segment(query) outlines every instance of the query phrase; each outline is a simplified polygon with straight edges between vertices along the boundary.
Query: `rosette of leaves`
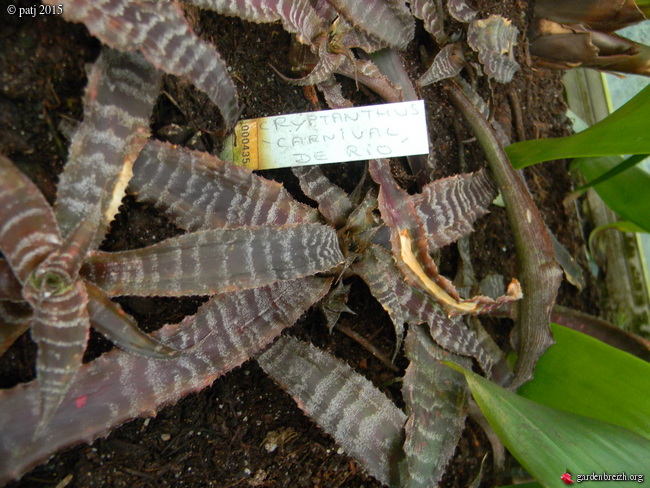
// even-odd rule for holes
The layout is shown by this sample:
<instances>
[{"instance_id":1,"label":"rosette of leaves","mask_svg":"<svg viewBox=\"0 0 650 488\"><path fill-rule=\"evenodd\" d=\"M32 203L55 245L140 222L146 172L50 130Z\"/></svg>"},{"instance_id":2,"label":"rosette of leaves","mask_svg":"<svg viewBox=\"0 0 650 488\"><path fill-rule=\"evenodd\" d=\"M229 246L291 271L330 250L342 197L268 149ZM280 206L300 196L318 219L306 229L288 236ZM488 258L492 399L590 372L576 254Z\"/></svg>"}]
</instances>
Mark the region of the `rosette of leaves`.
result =
<instances>
[{"instance_id":1,"label":"rosette of leaves","mask_svg":"<svg viewBox=\"0 0 650 488\"><path fill-rule=\"evenodd\" d=\"M307 221L303 224L299 214L282 222L284 238L279 237L278 228L260 227L248 230L224 229L188 234L142 250L108 254L95 252L116 212L132 175L135 160L147 141L148 121L155 97L150 85L156 86L160 76L141 56L105 50L90 73L85 106L86 117L72 140L70 159L60 179L56 209L51 208L35 186L6 159L2 159L0 193L5 210L0 221L0 248L7 261L2 261L2 315L8 327L2 327L2 353L28 326L38 347L37 368L39 399L35 436L39 436L45 431L71 386L80 367L90 323L125 350L160 359L178 357L180 352L154 340L140 331L133 320L105 295L210 295L235 289L255 288L287 279L293 279L323 271L342 262L343 258L336 245L336 234L330 228ZM132 276L131 287L118 287L110 280L116 276ZM299 254L284 252L296 245L303 249L303 270ZM245 246L254 258L242 260L238 250ZM201 262L220 262L223 267L204 267ZM31 306L31 314L15 302L25 301Z\"/></svg>"},{"instance_id":2,"label":"rosette of leaves","mask_svg":"<svg viewBox=\"0 0 650 488\"><path fill-rule=\"evenodd\" d=\"M379 199L373 190L359 203L328 181L317 168L295 170L306 193L318 203L320 213L294 201L282 187L209 155L146 140L152 76L160 76L140 56L107 50L89 75L85 119L74 137L68 164L60 180L56 209L52 211L34 186L7 160L3 160L3 200L8 211L3 214L1 247L7 261L0 264L4 319L19 333L34 323L48 332L32 334L45 353L49 344L74 344L74 353L59 365L40 355L36 381L0 393L3 408L0 470L3 480L17 476L61 446L94 439L130 418L154 414L159 408L203 387L260 351L305 311L327 294L335 277L359 274L393 319L400 342L406 324L425 323L425 336L455 353L475 357L486 372L503 376L503 358L490 356L479 339L454 315L479 312L502 303L479 298L463 301L430 262L419 264L423 251L443 246L468 233L494 196L494 187L484 172L436 181L414 196L403 195L391 176L386 162L373 163L373 176L380 184ZM110 253L94 251L110 223L127 184L139 198L152 202L189 233L143 249ZM133 320L108 298L126 294L145 296L207 295L211 297L195 315L161 329L154 339L139 332ZM130 353L116 350L84 366L78 361L90 323ZM350 449L371 473L383 480L390 480L401 455L386 464ZM430 416L414 404L406 437L408 445L430 434L432 426L422 430L418 415ZM445 414L455 419L443 452L451 454L464 413L461 401ZM438 477L407 448L405 456L415 477ZM65 382L57 378L52 396L46 388L48 371L65 371ZM333 433L343 445L362 438ZM62 337L60 330L76 329L81 339ZM449 456L439 457L435 473L440 473ZM404 414L389 414L398 427ZM16 336L2 336L5 346ZM31 312L19 303L25 299L31 307ZM325 420L314 414L316 421L327 427ZM379 204L382 220L373 212ZM392 248L391 241L398 242L404 248ZM407 388L420 391L416 381ZM334 405L347 411L347 402ZM222 266L205 266L216 261Z\"/></svg>"},{"instance_id":3,"label":"rosette of leaves","mask_svg":"<svg viewBox=\"0 0 650 488\"><path fill-rule=\"evenodd\" d=\"M501 354L465 326L460 316L484 312L521 296L515 281L506 296L493 301L484 297L462 298L450 282L440 275L429 253L471 232L473 220L484 214L495 190L485 171L432 182L419 194L410 196L393 181L387 161L371 162L371 175L379 187L358 201L327 180L317 168L295 170L304 192L318 204L319 212L296 202L278 185L207 155L147 140L147 118L159 75L140 55L107 52L106 56L124 56L124 63L137 59L140 67L113 73L99 62L89 85L84 125L78 130L59 189L56 209L53 214L36 189L5 160L4 170L26 190L16 192L7 185L1 189L8 203L17 201L1 226L7 239L0 246L8 261L0 265L4 314L21 331L36 321L45 329L56 320L85 337L91 322L124 349L169 358L161 361L116 350L85 366L77 360L86 340L61 338L59 327L51 327L47 336L35 334L40 349L47 350L48 341L74 345L76 351L62 366L43 358L35 381L0 393L4 414L0 422L0 479L14 478L61 446L94 439L130 418L154 414L159 408L203 387L263 349L306 310L327 295L334 280L358 274L392 318L399 348L408 323L406 350L411 363L404 386L408 418L369 383L325 353L310 352L311 346L283 338L259 359L266 369L295 396L301 405L380 481L423 487L438 481L459 437L465 410L465 388L452 371L437 367L437 359L470 356L497 381L505 384L512 375ZM108 253L95 251L112 219L127 184L140 199L152 202L189 233L143 249ZM139 332L133 321L108 298L127 294L146 296L206 295L210 297L195 315L165 327L152 338ZM79 14L97 33L124 50L141 49L145 57L161 50L164 59L175 35L155 36L159 30L129 26L121 16L111 17L102 4ZM123 29L135 28L137 39L119 44L120 32L106 33L103 24L111 22ZM56 381L55 396L46 395L46 371L66 371L65 381ZM290 23L291 13L277 7L268 20L282 19L293 29L312 24ZM122 2L127 20L143 15L134 2ZM295 370L311 370L306 387L298 388ZM139 116L131 115L133 98L147 101ZM165 32L169 26L165 17L151 16L151 23ZM36 246L25 269L21 252ZM111 85L122 75L123 89L115 91ZM332 8L325 4L316 9L322 15ZM23 298L32 306L32 313L19 303ZM49 299L66 296L48 309ZM350 19L361 14L350 9Z\"/></svg>"},{"instance_id":4,"label":"rosette of leaves","mask_svg":"<svg viewBox=\"0 0 650 488\"><path fill-rule=\"evenodd\" d=\"M59 447L83 440L88 441L131 418L148 414L192 391L199 390L264 347L329 290L333 277L315 275L347 259L347 274L359 274L393 318L399 338L403 333L403 323L428 323L419 333L421 340L438 343L458 353L475 357L487 372L503 359L489 356L476 336L458 318L449 318L439 306L437 296L408 283L390 257L386 224L375 217L376 196L371 192L357 208L341 189L329 183L317 169L296 171L305 189L318 203L328 225L314 223L319 214L295 202L281 186L204 154L153 141L146 144L134 166L130 186L139 198L152 201L190 233L144 249L114 253L87 252L79 277L110 296L126 294L159 295L216 294L183 323L164 327L155 336L180 353L162 362L116 350L79 369L60 405L42 431L38 450L29 442L38 416L39 381L0 393L0 402L7 413L1 422L4 435L0 444L3 478L15 476ZM471 231L471 222L482 214L495 193L485 172L436 181L421 194L408 198L413 218L421 222L428 236L423 245L433 248L447 244ZM370 434L342 430L332 433L374 476L390 482L402 455L386 458L380 445L361 442ZM454 383L453 401L442 411L453 420L443 448L446 453L435 465L438 478L455 444L464 418L463 388ZM418 418L430 418L430 406L423 411L414 404L406 434L407 443L431 435L431 429L445 431L448 427L422 427ZM400 439L404 415L384 397L377 405ZM446 306L471 306L475 312L491 306L485 299L458 301L448 298ZM321 255L330 256L300 278L299 263L308 254L310 261ZM363 409L347 422L373 425L374 414ZM425 462L409 476L435 476ZM222 269L205 271L205 259L225 263ZM352 413L348 400L328 407ZM219 253L221 248L238 248L233 259ZM405 383L419 396L424 391L417 381ZM421 464L407 447L406 464ZM312 417L327 430L330 425L315 412ZM371 448L367 454L355 451L350 444ZM393 187L392 178L383 176L384 185ZM356 373L350 372L350 381L359 385ZM372 387L371 398L383 397ZM323 353L326 365L335 360ZM284 347L282 341L273 347L274 352ZM338 380L347 387L347 374ZM310 395L322 388L314 383ZM301 228L304 236L294 240Z\"/></svg>"}]
</instances>

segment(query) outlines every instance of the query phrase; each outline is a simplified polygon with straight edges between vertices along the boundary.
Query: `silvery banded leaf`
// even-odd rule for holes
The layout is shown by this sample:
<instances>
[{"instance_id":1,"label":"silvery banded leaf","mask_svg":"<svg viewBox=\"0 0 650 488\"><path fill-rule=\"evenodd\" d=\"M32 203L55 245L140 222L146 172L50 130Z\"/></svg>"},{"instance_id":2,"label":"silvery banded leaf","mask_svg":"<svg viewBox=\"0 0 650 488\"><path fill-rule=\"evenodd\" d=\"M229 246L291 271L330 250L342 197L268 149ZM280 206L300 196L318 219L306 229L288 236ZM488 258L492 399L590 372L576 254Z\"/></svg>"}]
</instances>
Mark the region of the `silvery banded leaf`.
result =
<instances>
[{"instance_id":1,"label":"silvery banded leaf","mask_svg":"<svg viewBox=\"0 0 650 488\"><path fill-rule=\"evenodd\" d=\"M84 23L90 32L106 45L121 51L140 51L153 66L170 74L188 77L196 87L205 92L220 110L227 126L234 125L240 112L237 102L235 86L227 72L226 66L214 47L198 38L187 23L178 4L166 1L156 2L129 0L102 0L98 1L84 0L46 0L46 4L54 5L63 4L63 15L66 20Z\"/></svg>"},{"instance_id":2,"label":"silvery banded leaf","mask_svg":"<svg viewBox=\"0 0 650 488\"><path fill-rule=\"evenodd\" d=\"M84 99L84 119L74 134L70 146L68 160L60 177L55 212L62 235L67 236L72 230L99 203L102 215L93 247L98 247L121 202L127 185L132 175L132 166L147 141L149 134L149 121L158 92L161 73L153 67L138 53L122 53L105 47L91 69Z\"/></svg>"},{"instance_id":3,"label":"silvery banded leaf","mask_svg":"<svg viewBox=\"0 0 650 488\"><path fill-rule=\"evenodd\" d=\"M203 8L211 10L224 15L235 16L251 22L266 23L281 21L285 30L297 34L299 39L305 44L311 44L317 36L326 30L325 24L314 9L309 0L294 0L290 1L274 0L182 0L188 3Z\"/></svg>"},{"instance_id":4,"label":"silvery banded leaf","mask_svg":"<svg viewBox=\"0 0 650 488\"><path fill-rule=\"evenodd\" d=\"M0 154L0 206L2 210L0 217L0 249L15 276L21 283L25 283L32 272L50 253L60 245L61 238L52 209L34 183L15 167L10 160Z\"/></svg>"},{"instance_id":5,"label":"silvery banded leaf","mask_svg":"<svg viewBox=\"0 0 650 488\"><path fill-rule=\"evenodd\" d=\"M431 252L457 241L459 238L467 236L473 231L473 223L479 218L487 214L487 208L497 195L495 184L484 169L474 173L462 174L436 180L426 185L420 193L410 196L413 201L415 210L424 227Z\"/></svg>"},{"instance_id":6,"label":"silvery banded leaf","mask_svg":"<svg viewBox=\"0 0 650 488\"><path fill-rule=\"evenodd\" d=\"M326 271L343 262L344 258L339 248L336 232L332 227L314 223L232 229L215 229L195 232L172 238L142 249L110 253L95 252L86 261L83 272L85 278L95 284L111 296L133 295L140 296L177 296L208 295L265 286L278 281L294 279Z\"/></svg>"},{"instance_id":7,"label":"silvery banded leaf","mask_svg":"<svg viewBox=\"0 0 650 488\"><path fill-rule=\"evenodd\" d=\"M410 9L415 17L423 20L425 29L432 35L438 44L443 44L447 37L444 31L444 13L442 10L442 2L437 0L414 0L410 2Z\"/></svg>"},{"instance_id":8,"label":"silvery banded leaf","mask_svg":"<svg viewBox=\"0 0 650 488\"><path fill-rule=\"evenodd\" d=\"M487 75L502 83L510 82L515 72L520 68L514 57L514 47L517 43L518 30L509 20L497 15L492 15L485 19L475 19L470 24L467 35L467 41L471 48L479 53L479 60L483 65Z\"/></svg>"},{"instance_id":9,"label":"silvery banded leaf","mask_svg":"<svg viewBox=\"0 0 650 488\"><path fill-rule=\"evenodd\" d=\"M322 170L318 165L306 167L296 167L292 170L294 174L298 179L302 190L307 196L318 203L318 207L320 212L328 222L336 227L345 224L347 218L353 209L353 205L346 192L339 187L333 184L324 174Z\"/></svg>"},{"instance_id":10,"label":"silvery banded leaf","mask_svg":"<svg viewBox=\"0 0 650 488\"><path fill-rule=\"evenodd\" d=\"M458 75L463 69L465 62L462 43L458 42L446 46L436 55L431 65L423 75L417 81L418 86L423 87L441 80Z\"/></svg>"},{"instance_id":11,"label":"silvery banded leaf","mask_svg":"<svg viewBox=\"0 0 650 488\"><path fill-rule=\"evenodd\" d=\"M140 200L149 201L165 213L179 226L189 231L218 228L235 228L249 225L253 226L316 222L319 216L315 210L294 200L280 183L257 176L247 169L225 162L209 154L178 147L157 141L150 141L144 148L134 166L134 176L130 183L130 188Z\"/></svg>"},{"instance_id":12,"label":"silvery banded leaf","mask_svg":"<svg viewBox=\"0 0 650 488\"><path fill-rule=\"evenodd\" d=\"M452 17L460 22L468 23L474 19L478 13L469 6L465 0L448 0L447 7L449 12Z\"/></svg>"},{"instance_id":13,"label":"silvery banded leaf","mask_svg":"<svg viewBox=\"0 0 650 488\"><path fill-rule=\"evenodd\" d=\"M410 362L403 380L403 392L408 418L405 425L406 439L404 445L409 476L408 482L403 485L409 488L424 488L438 485L448 463L456 448L465 424L467 397L467 386L462 375L442 364L440 360L459 362L465 367L471 367L471 362L441 349L435 345L422 326L411 326L405 341L405 353Z\"/></svg>"},{"instance_id":14,"label":"silvery banded leaf","mask_svg":"<svg viewBox=\"0 0 650 488\"><path fill-rule=\"evenodd\" d=\"M290 337L280 337L268 350L256 357L264 370L290 394L305 413L327 432L374 477L387 484L397 484L399 480L398 464L403 455L401 447L403 440L404 413L398 408L368 380L351 369L346 363L311 345Z\"/></svg>"},{"instance_id":15,"label":"silvery banded leaf","mask_svg":"<svg viewBox=\"0 0 650 488\"><path fill-rule=\"evenodd\" d=\"M292 325L309 306L319 300L330 289L331 279L308 277L298 280L281 282L267 287L215 296L202 306L194 316L188 317L181 323L166 326L155 334L155 338L185 353L164 361L157 361L115 350L81 367L59 408L41 434L39 442L31 442L38 419L39 380L8 390L0 390L0 404L4 407L0 421L0 484L17 477L61 448L81 442L90 442L130 419L154 415L163 406L174 403L187 394L207 387L218 377L240 365L268 344L286 327Z\"/></svg>"}]
</instances>

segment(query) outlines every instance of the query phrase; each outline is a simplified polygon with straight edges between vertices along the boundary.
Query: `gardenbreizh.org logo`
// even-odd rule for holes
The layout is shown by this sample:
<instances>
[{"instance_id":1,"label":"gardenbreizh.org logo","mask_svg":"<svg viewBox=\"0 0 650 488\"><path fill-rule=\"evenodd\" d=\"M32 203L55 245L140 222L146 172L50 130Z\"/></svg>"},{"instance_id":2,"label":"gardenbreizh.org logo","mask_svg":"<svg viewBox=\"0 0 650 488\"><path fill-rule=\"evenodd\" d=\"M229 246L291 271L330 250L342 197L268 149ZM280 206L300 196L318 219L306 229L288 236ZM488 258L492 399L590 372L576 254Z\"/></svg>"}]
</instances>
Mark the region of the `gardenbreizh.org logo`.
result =
<instances>
[{"instance_id":1,"label":"gardenbreizh.org logo","mask_svg":"<svg viewBox=\"0 0 650 488\"><path fill-rule=\"evenodd\" d=\"M639 483L644 483L644 474L628 474L624 472L612 474L604 473L599 473L593 472L589 474L572 474L568 469L561 475L560 479L567 485L589 481L635 481Z\"/></svg>"}]
</instances>

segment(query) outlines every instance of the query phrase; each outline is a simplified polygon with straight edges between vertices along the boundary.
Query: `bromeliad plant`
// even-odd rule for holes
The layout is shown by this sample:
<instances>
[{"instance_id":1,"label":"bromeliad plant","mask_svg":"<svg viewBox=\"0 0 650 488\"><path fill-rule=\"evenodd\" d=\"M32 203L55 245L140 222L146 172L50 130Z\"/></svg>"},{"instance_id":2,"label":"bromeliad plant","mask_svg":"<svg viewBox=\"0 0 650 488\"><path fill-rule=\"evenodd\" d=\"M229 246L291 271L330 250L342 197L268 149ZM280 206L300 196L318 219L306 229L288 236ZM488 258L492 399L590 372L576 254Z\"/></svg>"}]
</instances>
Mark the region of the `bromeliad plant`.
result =
<instances>
[{"instance_id":1,"label":"bromeliad plant","mask_svg":"<svg viewBox=\"0 0 650 488\"><path fill-rule=\"evenodd\" d=\"M457 315L485 311L520 295L515 281L508 296L495 301L482 297L463 300L449 282L439 275L427 252L467 234L495 194L485 172L435 182L413 198L395 185L386 162L373 162L372 175L380 185L379 196L373 191L356 203L315 169L296 171L306 193L317 201L322 214L293 200L281 186L210 156L147 140L149 117L161 75L142 56L105 49L89 76L84 120L72 140L69 161L61 178L55 210L51 209L34 185L3 157L1 193L5 210L1 224L3 311L3 350L28 327L38 347L37 380L0 393L3 408L0 471L2 481L16 477L60 447L96 438L132 417L154 414L159 408L210 384L213 380L256 354L328 293L333 282L340 276L359 274L394 320L398 342L402 341L405 323L428 323L425 336L457 354L474 356L486 372L505 382L510 374L502 357L491 355ZM161 207L188 234L142 249L112 253L96 251L115 214L127 185L141 198ZM211 296L195 315L159 331L154 339L140 332L135 323L109 296L130 295L149 296ZM446 408L451 426L433 473L428 464L406 469L415 477L440 476L458 438L464 417L464 386L454 382L454 400ZM395 481L395 464L372 461L383 456L383 448L364 441L372 430L365 429L357 435L350 433L340 439L370 472L386 483ZM90 324L128 352L116 350L87 365L80 365ZM405 415L367 383L380 411L389 416L400 439ZM411 444L437 426L421 424L414 414L406 441ZM384 433L384 423L374 424L364 409L355 414ZM405 449L412 465L417 448ZM407 382L407 388L419 391L415 383ZM281 342L273 350L290 349Z\"/></svg>"},{"instance_id":2,"label":"bromeliad plant","mask_svg":"<svg viewBox=\"0 0 650 488\"><path fill-rule=\"evenodd\" d=\"M80 368L51 417L44 422L37 406L43 402L40 377L33 383L2 392L0 400L7 413L0 422L3 477L14 476L60 446L91 439L133 417L153 414L159 408L207 385L260 350L328 292L334 278L314 275L347 261L348 273L359 273L394 319L399 338L403 332L403 323L429 323L427 335L457 353L473 355L487 372L499 358L490 357L474 334L457 318L452 319L442 312L432 294L404 281L385 247L388 229L372 213L376 200L372 193L354 210L343 192L334 199L319 199L323 213L347 219L336 227L314 223L318 213L293 201L280 186L209 156L152 141L144 148L136 162L131 187L141 198L156 201L176 223L193 232L144 249L114 253L90 252L80 272L86 287L96 287L108 294L170 295L215 294L195 315L159 331L157 337L170 348L182 352L166 360L153 360L119 351L112 352ZM445 244L470 231L471 224L493 197L493 188L485 172L437 181L423 194L406 200L429 235L424 246ZM500 304L487 299L461 300L441 276L437 278L444 288L437 292L451 316L467 311L474 313ZM341 191L324 180L316 168L299 174L304 184L318 194L327 186L335 194ZM350 452L362 461L372 474L388 483L384 463L374 464L351 447ZM376 456L383 450L350 433L341 440L358 444ZM455 402L454 424L458 427L450 437L459 436L463 418L462 403ZM390 410L392 419L404 417L384 396L381 411ZM408 225L401 229L406 257L412 244ZM406 259L406 266L418 277L418 262ZM304 273L300 271L302 258L315 265ZM205 260L224 264L217 271L205 266ZM37 422L43 423L36 433L40 442L31 444ZM116 315L100 308L96 317ZM450 456L455 440L444 444ZM338 276L342 270L335 268L327 274ZM498 375L507 374L507 369L494 368ZM379 208L393 205L388 198ZM389 176L383 175L386 184L392 187ZM233 255L219 253L234 249ZM393 229L395 239L401 231ZM446 459L437 468L440 473Z\"/></svg>"},{"instance_id":3,"label":"bromeliad plant","mask_svg":"<svg viewBox=\"0 0 650 488\"><path fill-rule=\"evenodd\" d=\"M470 233L475 219L483 215L496 190L485 171L431 182L417 195L409 195L394 181L387 161L370 161L369 171L377 186L358 200L330 182L317 168L294 170L304 192L318 204L318 211L296 202L281 186L207 155L147 139L147 123L160 74L150 64L190 78L218 104L229 126L238 115L232 84L214 49L195 38L175 4L122 1L93 3L73 0L65 11L71 20L80 20L107 45L130 53L105 50L89 77L84 120L73 141L53 212L32 184L4 158L1 164L6 177L0 191L9 211L2 216L0 247L7 261L0 264L3 313L13 332L2 339L5 347L29 325L39 348L36 381L1 392L0 482L18 476L62 446L94 439L133 417L151 415L261 352L308 308L324 299L339 279L360 275L394 322L398 349L403 341L410 364L404 379L406 414L340 360L295 339L280 338L257 358L262 366L297 399L299 404L374 476L388 485L427 486L438 482L461 434L468 401L462 376L438 363L442 358L469 367L472 357L494 382L518 384L530 378L537 358L549 344L548 315L559 280L534 206L522 204L513 220L533 222L528 232L540 243L524 258L528 271L521 278L526 295L520 310L520 361L514 375L488 334L468 329L461 316L489 311L521 297L519 282L513 281L506 295L495 300L484 297L464 298L439 271L429 253ZM255 21L280 20L319 56L315 68L301 83L319 83L331 105L347 104L333 80L333 72L356 78L392 100L400 94L371 64L355 57L352 47L404 46L411 37L412 21L400 1L369 1L374 20L344 2L267 2L207 2L211 8ZM128 185L139 199L151 202L189 233L142 249L109 253L97 251ZM157 332L154 339L142 333L109 296L210 296L196 314ZM128 352L115 350L88 364L79 364L90 323ZM494 172L506 199L517 200L517 183L497 166ZM53 361L52 345L70 352L62 362ZM539 293L533 269L543 269L545 286ZM342 308L329 309L332 322ZM338 299L342 289L337 287L331 293ZM335 300L323 301L326 310Z\"/></svg>"}]
</instances>

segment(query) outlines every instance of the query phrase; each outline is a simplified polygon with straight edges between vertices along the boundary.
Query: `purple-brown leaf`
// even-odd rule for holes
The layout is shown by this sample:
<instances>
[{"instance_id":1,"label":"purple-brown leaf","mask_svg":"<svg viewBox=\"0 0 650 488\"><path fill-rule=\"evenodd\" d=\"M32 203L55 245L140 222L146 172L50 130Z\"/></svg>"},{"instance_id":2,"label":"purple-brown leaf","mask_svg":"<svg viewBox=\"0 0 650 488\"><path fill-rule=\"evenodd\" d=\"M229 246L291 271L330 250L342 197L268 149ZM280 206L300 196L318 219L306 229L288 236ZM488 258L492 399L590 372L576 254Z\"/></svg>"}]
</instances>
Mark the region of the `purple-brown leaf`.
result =
<instances>
[{"instance_id":1,"label":"purple-brown leaf","mask_svg":"<svg viewBox=\"0 0 650 488\"><path fill-rule=\"evenodd\" d=\"M467 41L471 48L479 52L479 60L484 66L487 75L502 83L507 83L511 81L514 74L520 67L514 59L514 47L517 43L518 30L509 20L497 15L492 15L486 19L478 19L471 22L467 35Z\"/></svg>"},{"instance_id":2,"label":"purple-brown leaf","mask_svg":"<svg viewBox=\"0 0 650 488\"><path fill-rule=\"evenodd\" d=\"M441 6L441 2L434 0L412 0L410 3L410 8L414 16L423 20L425 29L434 36L434 38L438 44L443 44L447 37L444 31L444 14L438 6Z\"/></svg>"},{"instance_id":3,"label":"purple-brown leaf","mask_svg":"<svg viewBox=\"0 0 650 488\"><path fill-rule=\"evenodd\" d=\"M423 87L441 80L458 75L463 69L465 61L462 43L458 42L446 46L437 54L431 65L417 82L418 86Z\"/></svg>"},{"instance_id":4,"label":"purple-brown leaf","mask_svg":"<svg viewBox=\"0 0 650 488\"><path fill-rule=\"evenodd\" d=\"M31 442L38 419L39 380L8 390L0 390L0 404L4 407L0 420L0 484L17 477L62 447L82 442L89 442L132 418L152 415L163 406L178 401L181 397L210 385L216 378L241 364L272 341L286 327L292 325L309 306L319 300L329 289L332 280L310 277L298 280L283 282L267 287L216 296L201 307L195 316L189 317L179 324L166 326L157 333L157 338L176 349L186 350L181 356L163 361L150 359L115 350L82 367L58 410L43 431L38 443Z\"/></svg>"},{"instance_id":5,"label":"purple-brown leaf","mask_svg":"<svg viewBox=\"0 0 650 488\"><path fill-rule=\"evenodd\" d=\"M102 290L88 282L84 282L89 297L88 308L90 322L94 328L122 349L131 353L155 359L167 359L177 356L181 353L161 343L139 329L135 320L123 311L119 304L113 302Z\"/></svg>"},{"instance_id":6,"label":"purple-brown leaf","mask_svg":"<svg viewBox=\"0 0 650 488\"><path fill-rule=\"evenodd\" d=\"M39 190L21 171L16 168L10 160L0 154L0 207L3 211L0 215L0 249L18 280L23 284L32 272L60 243L60 237L53 211Z\"/></svg>"},{"instance_id":7,"label":"purple-brown leaf","mask_svg":"<svg viewBox=\"0 0 650 488\"><path fill-rule=\"evenodd\" d=\"M240 112L237 102L235 86L227 72L226 66L217 52L211 45L199 39L193 32L184 18L180 6L174 2L150 2L131 0L62 0L64 4L64 17L70 21L84 23L92 35L96 36L105 44L121 51L140 51L153 66L168 73L180 76L187 76L199 89L203 90L220 109L227 126L234 125ZM62 3L57 0L45 0L46 4L55 5Z\"/></svg>"},{"instance_id":8,"label":"purple-brown leaf","mask_svg":"<svg viewBox=\"0 0 650 488\"><path fill-rule=\"evenodd\" d=\"M84 277L98 286L111 296L129 295L148 296L174 296L209 295L263 286L279 281L299 278L327 270L343 262L344 258L339 248L337 235L333 228L319 224L294 224L294 225L231 229L218 229L196 232L169 239L142 249L111 253L98 252L91 255L84 266Z\"/></svg>"},{"instance_id":9,"label":"purple-brown leaf","mask_svg":"<svg viewBox=\"0 0 650 488\"><path fill-rule=\"evenodd\" d=\"M414 35L414 21L403 0L369 0L362 2L339 0L328 0L352 25L376 38L388 46L405 50Z\"/></svg>"},{"instance_id":10,"label":"purple-brown leaf","mask_svg":"<svg viewBox=\"0 0 650 488\"><path fill-rule=\"evenodd\" d=\"M431 338L421 326L411 326L408 332L405 343L405 354L411 362L406 371L403 381L403 392L408 418L405 426L406 438L404 445L409 476L408 484L403 485L409 488L424 488L437 485L445 470L447 464L455 450L465 424L467 396L467 386L462 375L442 364L441 360L458 362L467 368L471 368L471 362L441 349L432 342Z\"/></svg>"},{"instance_id":11,"label":"purple-brown leaf","mask_svg":"<svg viewBox=\"0 0 650 488\"><path fill-rule=\"evenodd\" d=\"M295 201L281 184L253 174L250 170L225 162L209 154L177 147L157 141L150 141L140 155L134 166L134 176L129 186L137 195L139 199L153 202L157 208L161 209L179 226L189 231L222 227L233 228L249 225L253 226L316 222L319 214L312 208Z\"/></svg>"},{"instance_id":12,"label":"purple-brown leaf","mask_svg":"<svg viewBox=\"0 0 650 488\"><path fill-rule=\"evenodd\" d=\"M121 202L127 185L132 175L132 167L139 153L146 143L149 133L149 121L155 100L159 92L160 72L152 67L140 53L121 53L105 47L103 52L93 66L89 76L84 105L84 117L71 142L68 160L59 179L56 209L56 215L61 233L65 238L99 203L102 215L99 231L95 239L96 246L100 243Z\"/></svg>"},{"instance_id":13,"label":"purple-brown leaf","mask_svg":"<svg viewBox=\"0 0 650 488\"><path fill-rule=\"evenodd\" d=\"M481 170L475 173L458 175L433 181L424 187L421 193L411 196L416 211L425 228L430 251L446 246L469 234L473 231L473 223L479 218L488 213L487 207L496 196L496 187L485 170Z\"/></svg>"},{"instance_id":14,"label":"purple-brown leaf","mask_svg":"<svg viewBox=\"0 0 650 488\"><path fill-rule=\"evenodd\" d=\"M257 357L258 362L270 376L292 395L302 410L318 423L320 427L334 437L347 453L357 459L370 474L386 484L397 484L399 477L397 466L402 456L403 428L405 416L394 404L369 381L351 369L346 363L311 345L290 337L281 337L269 349Z\"/></svg>"}]
</instances>

